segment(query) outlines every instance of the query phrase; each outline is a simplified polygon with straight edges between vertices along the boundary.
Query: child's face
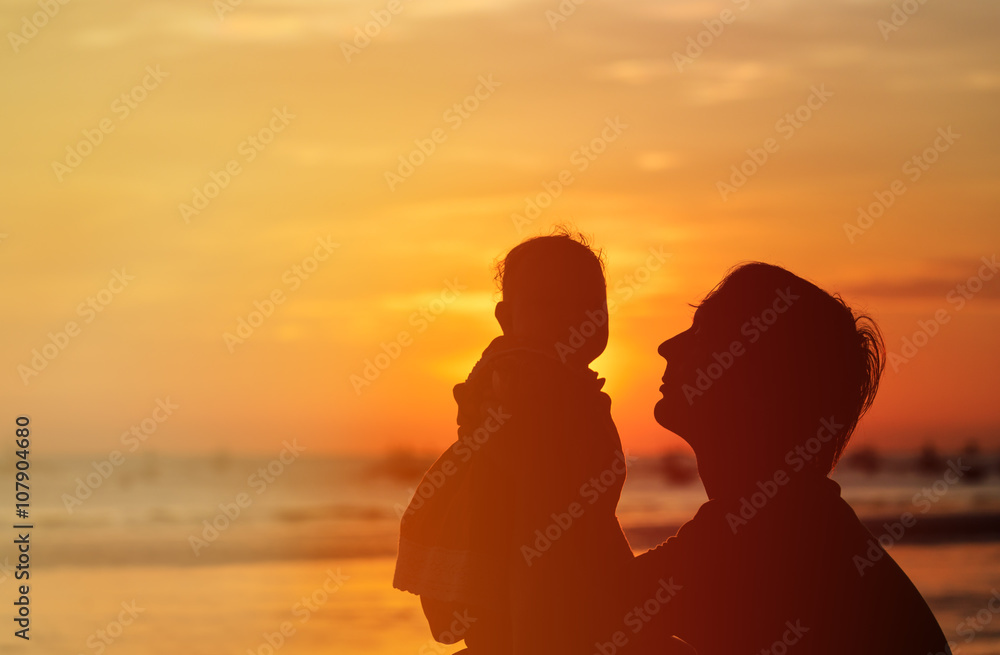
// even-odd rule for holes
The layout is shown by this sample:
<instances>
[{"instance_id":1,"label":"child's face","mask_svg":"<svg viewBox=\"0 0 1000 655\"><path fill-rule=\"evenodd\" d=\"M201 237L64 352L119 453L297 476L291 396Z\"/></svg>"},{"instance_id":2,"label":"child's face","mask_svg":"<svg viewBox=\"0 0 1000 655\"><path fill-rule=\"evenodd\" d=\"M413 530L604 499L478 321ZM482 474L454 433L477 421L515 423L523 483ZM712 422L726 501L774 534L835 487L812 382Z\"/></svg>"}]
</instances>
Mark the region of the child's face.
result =
<instances>
[{"instance_id":1,"label":"child's face","mask_svg":"<svg viewBox=\"0 0 1000 655\"><path fill-rule=\"evenodd\" d=\"M559 303L540 304L521 302L516 294L506 293L504 301L498 303L495 314L505 334L526 338L542 343L543 347L553 348L562 361L571 360L576 363L588 364L603 352L607 345L609 333L607 304L604 300L597 309L589 309L581 304L570 305Z\"/></svg>"}]
</instances>

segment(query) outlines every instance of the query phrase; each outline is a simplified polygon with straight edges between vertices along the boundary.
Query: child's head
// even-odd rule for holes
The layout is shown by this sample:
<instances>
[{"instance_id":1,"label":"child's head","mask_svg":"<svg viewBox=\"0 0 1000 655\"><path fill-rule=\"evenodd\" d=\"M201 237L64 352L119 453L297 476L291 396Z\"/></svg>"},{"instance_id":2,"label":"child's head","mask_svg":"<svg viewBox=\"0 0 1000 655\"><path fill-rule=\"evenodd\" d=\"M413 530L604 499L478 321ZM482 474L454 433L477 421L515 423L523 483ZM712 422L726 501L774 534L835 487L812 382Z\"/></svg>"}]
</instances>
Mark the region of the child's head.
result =
<instances>
[{"instance_id":1,"label":"child's head","mask_svg":"<svg viewBox=\"0 0 1000 655\"><path fill-rule=\"evenodd\" d=\"M552 347L561 358L579 363L589 363L603 351L607 343L606 285L601 254L593 250L583 236L560 228L552 235L529 238L511 250L496 266L496 278L503 300L497 305L496 316L505 334L518 336L534 340L544 347Z\"/></svg>"}]
</instances>

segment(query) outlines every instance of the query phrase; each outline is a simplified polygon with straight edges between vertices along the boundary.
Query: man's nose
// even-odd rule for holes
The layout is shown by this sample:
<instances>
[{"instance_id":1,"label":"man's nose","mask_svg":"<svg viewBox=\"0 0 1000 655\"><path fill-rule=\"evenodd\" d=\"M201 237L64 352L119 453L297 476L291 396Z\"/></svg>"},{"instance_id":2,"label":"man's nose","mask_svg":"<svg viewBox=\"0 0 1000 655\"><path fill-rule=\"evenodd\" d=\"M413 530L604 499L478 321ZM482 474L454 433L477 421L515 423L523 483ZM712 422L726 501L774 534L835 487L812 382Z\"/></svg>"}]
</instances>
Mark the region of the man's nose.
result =
<instances>
[{"instance_id":1,"label":"man's nose","mask_svg":"<svg viewBox=\"0 0 1000 655\"><path fill-rule=\"evenodd\" d=\"M672 355L676 353L678 347L690 332L690 329L689 329L674 336L661 343L658 349L658 354L665 359L669 359Z\"/></svg>"}]
</instances>

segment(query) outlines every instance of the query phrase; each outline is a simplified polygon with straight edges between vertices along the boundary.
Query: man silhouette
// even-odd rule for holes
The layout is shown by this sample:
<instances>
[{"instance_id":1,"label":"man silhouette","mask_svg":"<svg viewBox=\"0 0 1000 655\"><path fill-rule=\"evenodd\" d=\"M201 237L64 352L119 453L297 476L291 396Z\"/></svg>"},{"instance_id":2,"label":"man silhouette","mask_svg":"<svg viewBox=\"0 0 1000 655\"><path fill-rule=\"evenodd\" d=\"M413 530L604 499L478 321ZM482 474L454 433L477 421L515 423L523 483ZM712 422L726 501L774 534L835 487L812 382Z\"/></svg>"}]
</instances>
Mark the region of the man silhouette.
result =
<instances>
[{"instance_id":1,"label":"man silhouette","mask_svg":"<svg viewBox=\"0 0 1000 655\"><path fill-rule=\"evenodd\" d=\"M660 344L659 353L668 361L654 414L658 423L685 439L693 448L709 501L670 540L634 560L630 605L640 606L656 595L658 581L672 578L679 591L630 641L630 652L658 652L672 634L681 637L703 655L751 653L891 653L923 655L951 652L939 626L919 592L840 496L840 487L828 477L860 418L874 399L885 360L879 329L866 317L856 317L841 299L779 267L755 262L736 268L698 305L691 328ZM913 518L905 514L888 528L900 539Z\"/></svg>"}]
</instances>

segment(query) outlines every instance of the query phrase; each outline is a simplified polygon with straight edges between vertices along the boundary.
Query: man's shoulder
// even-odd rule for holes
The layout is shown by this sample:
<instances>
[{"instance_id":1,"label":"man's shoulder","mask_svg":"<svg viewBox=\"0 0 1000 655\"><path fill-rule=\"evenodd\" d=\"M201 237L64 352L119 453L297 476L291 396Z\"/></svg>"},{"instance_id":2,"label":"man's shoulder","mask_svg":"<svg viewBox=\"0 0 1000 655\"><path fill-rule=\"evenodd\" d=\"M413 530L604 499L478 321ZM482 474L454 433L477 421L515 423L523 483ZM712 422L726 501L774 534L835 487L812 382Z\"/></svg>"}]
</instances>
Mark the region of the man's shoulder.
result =
<instances>
[{"instance_id":1,"label":"man's shoulder","mask_svg":"<svg viewBox=\"0 0 1000 655\"><path fill-rule=\"evenodd\" d=\"M818 586L847 594L858 593L877 577L885 584L912 587L905 575L892 561L846 502L838 496L824 496L813 505L802 503L771 503L710 500L701 506L695 516L661 545L636 557L636 568L646 571L676 571L678 575L700 585L731 585L758 586L793 595ZM868 568L878 569L871 579L864 580ZM871 566L859 564L863 557L872 560Z\"/></svg>"},{"instance_id":2,"label":"man's shoulder","mask_svg":"<svg viewBox=\"0 0 1000 655\"><path fill-rule=\"evenodd\" d=\"M798 620L810 630L808 652L826 652L824 644L839 644L859 652L916 652L904 644L931 651L945 643L940 628L918 590L839 495L819 501L810 512L796 510L794 505L775 504L768 513L759 508L756 515L746 510L738 523L731 520L739 505L710 501L668 541L636 558L634 565L635 575L649 581L670 574L684 589L684 613L696 638L713 640L713 623L701 620L729 606L741 607L737 628L762 638L767 636L766 626L781 626L785 620ZM877 643L886 648L880 651L863 642Z\"/></svg>"}]
</instances>

